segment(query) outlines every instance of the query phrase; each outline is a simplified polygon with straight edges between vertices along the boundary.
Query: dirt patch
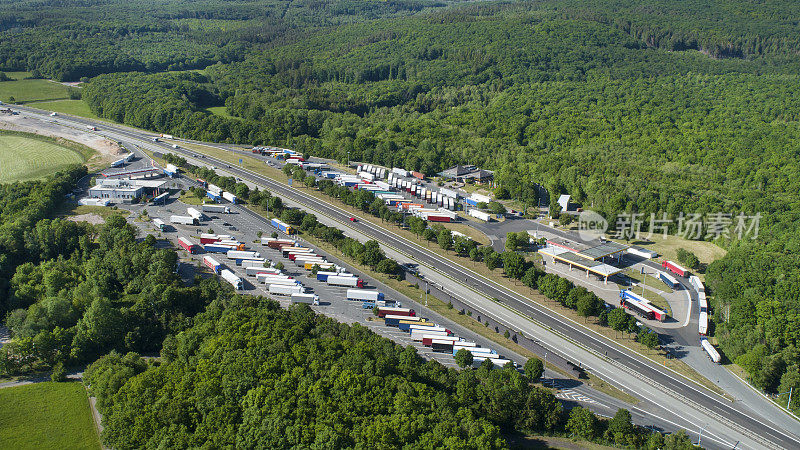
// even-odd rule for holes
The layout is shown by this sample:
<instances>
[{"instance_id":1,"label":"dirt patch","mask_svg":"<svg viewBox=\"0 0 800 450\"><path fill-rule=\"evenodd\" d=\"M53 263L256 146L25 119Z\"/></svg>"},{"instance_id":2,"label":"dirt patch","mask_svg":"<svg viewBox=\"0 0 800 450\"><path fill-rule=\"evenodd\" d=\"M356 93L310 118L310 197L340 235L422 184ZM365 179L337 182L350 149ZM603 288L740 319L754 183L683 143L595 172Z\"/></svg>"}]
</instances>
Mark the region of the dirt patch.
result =
<instances>
[{"instance_id":1,"label":"dirt patch","mask_svg":"<svg viewBox=\"0 0 800 450\"><path fill-rule=\"evenodd\" d=\"M105 167L126 152L115 142L88 132L72 127L60 124L56 122L25 114L16 115L0 114L0 129L30 133L50 137L59 140L65 140L75 142L96 150L99 153L86 162L90 167Z\"/></svg>"},{"instance_id":2,"label":"dirt patch","mask_svg":"<svg viewBox=\"0 0 800 450\"><path fill-rule=\"evenodd\" d=\"M97 214L92 213L90 214L82 214L68 217L67 219L76 222L87 222L93 225L99 225L105 223L105 220L101 216Z\"/></svg>"}]
</instances>

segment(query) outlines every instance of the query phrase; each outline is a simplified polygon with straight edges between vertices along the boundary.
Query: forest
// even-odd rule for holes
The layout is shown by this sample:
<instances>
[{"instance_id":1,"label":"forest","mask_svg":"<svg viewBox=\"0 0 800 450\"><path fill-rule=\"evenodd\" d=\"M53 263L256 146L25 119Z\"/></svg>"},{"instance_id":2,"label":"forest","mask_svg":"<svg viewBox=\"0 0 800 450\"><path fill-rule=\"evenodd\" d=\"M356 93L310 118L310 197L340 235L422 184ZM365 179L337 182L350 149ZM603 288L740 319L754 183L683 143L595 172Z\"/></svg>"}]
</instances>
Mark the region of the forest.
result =
<instances>
[{"instance_id":1,"label":"forest","mask_svg":"<svg viewBox=\"0 0 800 450\"><path fill-rule=\"evenodd\" d=\"M755 385L772 394L800 386L800 293L798 159L800 104L797 99L800 39L797 2L728 0L717 2L654 0L645 6L633 0L447 3L401 2L323 2L282 9L286 4L255 2L241 8L211 8L222 0L177 8L170 2L154 21L141 0L120 9L118 23L148 23L165 31L143 28L135 34L106 35L108 43L97 47L99 62L110 47L136 46L139 67L105 69L82 89L83 98L98 116L183 137L213 141L287 146L308 154L397 166L431 175L456 163L472 163L496 172L495 178L513 199L537 204L531 181L546 186L552 197L568 192L576 202L602 213L613 225L621 214L665 215L674 222L682 214L761 215L757 236L716 238L729 254L703 269L711 297L715 336L726 358L744 368ZM41 3L25 3L19 13L3 9L1 51L18 69L39 70L44 76L63 77L47 68L62 45L67 55L71 44L50 37L79 31L94 13L90 8L43 21L35 14ZM51 42L30 51L43 56L24 59L12 56L40 40ZM144 36L181 36L154 48ZM160 72L174 63L203 71ZM205 108L224 105L231 118L211 114ZM168 57L172 45L181 46L180 59ZM716 239L706 226L698 238ZM97 75L77 71L66 78ZM224 48L242 48L226 57ZM800 408L800 397L793 398L793 408ZM187 54L201 62L186 63Z\"/></svg>"}]
</instances>

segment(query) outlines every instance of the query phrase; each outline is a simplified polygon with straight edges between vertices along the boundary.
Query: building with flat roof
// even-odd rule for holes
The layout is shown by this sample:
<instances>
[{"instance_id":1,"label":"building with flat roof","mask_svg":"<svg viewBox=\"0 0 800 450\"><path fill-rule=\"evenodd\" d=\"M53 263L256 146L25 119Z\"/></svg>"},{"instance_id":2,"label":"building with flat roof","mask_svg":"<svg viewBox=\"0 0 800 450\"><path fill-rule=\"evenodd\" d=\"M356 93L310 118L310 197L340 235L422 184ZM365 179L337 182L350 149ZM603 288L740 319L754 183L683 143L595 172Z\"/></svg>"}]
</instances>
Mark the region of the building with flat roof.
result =
<instances>
[{"instance_id":1,"label":"building with flat roof","mask_svg":"<svg viewBox=\"0 0 800 450\"><path fill-rule=\"evenodd\" d=\"M493 181L493 172L491 171L483 170L473 165L457 165L439 173L438 175L448 179L463 182L470 180L480 183L484 183Z\"/></svg>"},{"instance_id":2,"label":"building with flat roof","mask_svg":"<svg viewBox=\"0 0 800 450\"><path fill-rule=\"evenodd\" d=\"M606 258L615 258L619 261L629 246L613 242L606 242L591 246L564 241L560 243L548 239L546 247L538 250L540 254L551 257L555 261L569 265L570 271L575 267L585 270L588 278L591 272L607 282L609 277L625 270L605 263Z\"/></svg>"},{"instance_id":3,"label":"building with flat roof","mask_svg":"<svg viewBox=\"0 0 800 450\"><path fill-rule=\"evenodd\" d=\"M115 200L122 202L131 202L133 199L138 198L145 194L159 194L164 190L169 180L134 180L112 179L99 179L97 185L89 189L88 193L88 197L93 198Z\"/></svg>"}]
</instances>

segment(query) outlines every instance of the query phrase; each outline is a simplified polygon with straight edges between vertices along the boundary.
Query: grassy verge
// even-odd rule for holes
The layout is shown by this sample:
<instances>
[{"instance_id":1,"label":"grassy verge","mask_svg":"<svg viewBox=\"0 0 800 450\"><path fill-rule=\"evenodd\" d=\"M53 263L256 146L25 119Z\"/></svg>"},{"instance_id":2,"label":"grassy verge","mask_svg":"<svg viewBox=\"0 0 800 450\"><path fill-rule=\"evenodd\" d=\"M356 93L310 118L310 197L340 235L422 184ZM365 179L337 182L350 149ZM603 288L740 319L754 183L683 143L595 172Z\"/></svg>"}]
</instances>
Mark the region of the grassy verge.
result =
<instances>
[{"instance_id":1,"label":"grassy verge","mask_svg":"<svg viewBox=\"0 0 800 450\"><path fill-rule=\"evenodd\" d=\"M662 350L650 350L626 336L619 337L611 328L599 325L595 318L583 318L574 311L546 298L538 292L504 276L501 270L490 271L484 264L472 262L458 256L453 251L443 252L436 246L437 251L440 256L493 280L498 284L518 294L521 298L554 311L618 343L624 347L643 355L660 365L669 368L700 385L722 396L730 397L720 388L680 360L667 358L667 353ZM268 166L259 160L213 147L196 144L180 144L185 147L248 169L279 182L286 183L286 176L279 170ZM331 198L319 191L302 187L303 192L349 212L363 221L369 222L421 246L431 246L409 231L393 224L385 223L380 219L349 206L336 199ZM244 161L241 165L237 162L240 158Z\"/></svg>"},{"instance_id":2,"label":"grassy verge","mask_svg":"<svg viewBox=\"0 0 800 450\"><path fill-rule=\"evenodd\" d=\"M13 73L7 74L15 80L0 82L0 100L10 103L27 103L37 101L69 99L68 87L58 83L43 79L24 79L24 77L30 75L26 73Z\"/></svg>"},{"instance_id":3,"label":"grassy verge","mask_svg":"<svg viewBox=\"0 0 800 450\"><path fill-rule=\"evenodd\" d=\"M81 383L76 382L60 383L45 382L15 387L0 389L0 441L5 449L100 449L100 444L93 421L86 392Z\"/></svg>"},{"instance_id":4,"label":"grassy verge","mask_svg":"<svg viewBox=\"0 0 800 450\"><path fill-rule=\"evenodd\" d=\"M65 114L94 119L99 119L91 110L86 102L79 100L63 99L65 100L56 100L31 102L26 105L49 111Z\"/></svg>"},{"instance_id":5,"label":"grassy verge","mask_svg":"<svg viewBox=\"0 0 800 450\"><path fill-rule=\"evenodd\" d=\"M219 106L215 107L209 107L204 110L214 115L230 119L243 120L239 117L235 116L229 114L225 106Z\"/></svg>"},{"instance_id":6,"label":"grassy verge","mask_svg":"<svg viewBox=\"0 0 800 450\"><path fill-rule=\"evenodd\" d=\"M456 231L461 233L467 236L474 241L482 245L490 245L490 241L488 237L482 232L472 227L462 223L442 223L440 224L452 231Z\"/></svg>"},{"instance_id":7,"label":"grassy verge","mask_svg":"<svg viewBox=\"0 0 800 450\"><path fill-rule=\"evenodd\" d=\"M189 191L185 191L179 198L178 200L184 203L191 205L198 205L198 206L203 204L203 199L199 198Z\"/></svg>"}]
</instances>

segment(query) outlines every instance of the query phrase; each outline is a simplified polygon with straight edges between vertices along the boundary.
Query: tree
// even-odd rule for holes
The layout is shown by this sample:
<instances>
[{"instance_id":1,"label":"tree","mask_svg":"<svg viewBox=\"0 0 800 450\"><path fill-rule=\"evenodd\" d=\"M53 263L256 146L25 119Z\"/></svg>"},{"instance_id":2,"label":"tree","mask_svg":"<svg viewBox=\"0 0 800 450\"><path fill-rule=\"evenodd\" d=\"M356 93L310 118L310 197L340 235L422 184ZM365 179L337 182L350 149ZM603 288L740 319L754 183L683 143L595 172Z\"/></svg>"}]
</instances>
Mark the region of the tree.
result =
<instances>
[{"instance_id":1,"label":"tree","mask_svg":"<svg viewBox=\"0 0 800 450\"><path fill-rule=\"evenodd\" d=\"M448 250L452 249L453 244L453 240L451 231L447 229L442 229L437 236L437 240L440 247L444 250Z\"/></svg>"},{"instance_id":2,"label":"tree","mask_svg":"<svg viewBox=\"0 0 800 450\"><path fill-rule=\"evenodd\" d=\"M693 253L682 248L677 248L677 258L680 263L692 269L697 269L700 267L700 263L698 257Z\"/></svg>"},{"instance_id":3,"label":"tree","mask_svg":"<svg viewBox=\"0 0 800 450\"><path fill-rule=\"evenodd\" d=\"M495 190L495 198L502 200L510 198L510 194L507 188L501 186L496 189Z\"/></svg>"},{"instance_id":4,"label":"tree","mask_svg":"<svg viewBox=\"0 0 800 450\"><path fill-rule=\"evenodd\" d=\"M484 257L484 261L486 265L489 270L493 270L500 267L501 261L501 257L499 253L492 251L491 253L487 253Z\"/></svg>"},{"instance_id":5,"label":"tree","mask_svg":"<svg viewBox=\"0 0 800 450\"><path fill-rule=\"evenodd\" d=\"M558 219L561 226L567 226L572 223L573 223L575 217L570 214L561 214Z\"/></svg>"},{"instance_id":6,"label":"tree","mask_svg":"<svg viewBox=\"0 0 800 450\"><path fill-rule=\"evenodd\" d=\"M585 290L579 297L576 303L576 309L580 316L586 317L598 314L598 311L601 307L602 301L593 293Z\"/></svg>"},{"instance_id":7,"label":"tree","mask_svg":"<svg viewBox=\"0 0 800 450\"><path fill-rule=\"evenodd\" d=\"M608 322L612 329L616 331L623 331L627 330L629 317L625 310L621 308L614 308L608 315Z\"/></svg>"},{"instance_id":8,"label":"tree","mask_svg":"<svg viewBox=\"0 0 800 450\"><path fill-rule=\"evenodd\" d=\"M691 441L691 440L684 430L681 430L677 432L670 434L665 437L664 442L663 450L691 450L697 448Z\"/></svg>"},{"instance_id":9,"label":"tree","mask_svg":"<svg viewBox=\"0 0 800 450\"><path fill-rule=\"evenodd\" d=\"M631 421L631 415L629 411L625 409L618 409L618 410L614 417L608 422L608 426L605 432L605 439L613 442L617 445L625 445L632 439L635 434L635 430Z\"/></svg>"},{"instance_id":10,"label":"tree","mask_svg":"<svg viewBox=\"0 0 800 450\"><path fill-rule=\"evenodd\" d=\"M497 215L501 215L506 213L507 211L505 207L501 203L494 201L493 201L489 203L487 207L490 213Z\"/></svg>"},{"instance_id":11,"label":"tree","mask_svg":"<svg viewBox=\"0 0 800 450\"><path fill-rule=\"evenodd\" d=\"M530 357L526 362L524 366L525 377L526 376L530 382L537 382L541 377L544 371L544 366L543 361L535 357Z\"/></svg>"},{"instance_id":12,"label":"tree","mask_svg":"<svg viewBox=\"0 0 800 450\"><path fill-rule=\"evenodd\" d=\"M597 437L599 429L599 423L597 417L589 410L578 406L571 410L567 424L566 429L573 434L588 440L593 440Z\"/></svg>"},{"instance_id":13,"label":"tree","mask_svg":"<svg viewBox=\"0 0 800 450\"><path fill-rule=\"evenodd\" d=\"M506 275L514 279L521 279L525 271L525 258L518 254L513 252L503 252L503 265Z\"/></svg>"},{"instance_id":14,"label":"tree","mask_svg":"<svg viewBox=\"0 0 800 450\"><path fill-rule=\"evenodd\" d=\"M650 349L656 348L659 344L658 334L649 329L643 326L637 336L637 341L644 345Z\"/></svg>"},{"instance_id":15,"label":"tree","mask_svg":"<svg viewBox=\"0 0 800 450\"><path fill-rule=\"evenodd\" d=\"M426 228L423 232L422 237L427 241L433 241L437 239L437 235L432 229L428 228Z\"/></svg>"},{"instance_id":16,"label":"tree","mask_svg":"<svg viewBox=\"0 0 800 450\"><path fill-rule=\"evenodd\" d=\"M51 381L56 382L62 382L67 380L66 374L67 375L63 362L58 362L53 368L51 375Z\"/></svg>"},{"instance_id":17,"label":"tree","mask_svg":"<svg viewBox=\"0 0 800 450\"><path fill-rule=\"evenodd\" d=\"M473 355L468 349L462 348L457 351L455 356L455 360L458 365L463 368L471 367L473 362Z\"/></svg>"},{"instance_id":18,"label":"tree","mask_svg":"<svg viewBox=\"0 0 800 450\"><path fill-rule=\"evenodd\" d=\"M513 232L507 232L505 247L507 251L516 251L519 245L517 237L517 233Z\"/></svg>"}]
</instances>

